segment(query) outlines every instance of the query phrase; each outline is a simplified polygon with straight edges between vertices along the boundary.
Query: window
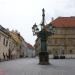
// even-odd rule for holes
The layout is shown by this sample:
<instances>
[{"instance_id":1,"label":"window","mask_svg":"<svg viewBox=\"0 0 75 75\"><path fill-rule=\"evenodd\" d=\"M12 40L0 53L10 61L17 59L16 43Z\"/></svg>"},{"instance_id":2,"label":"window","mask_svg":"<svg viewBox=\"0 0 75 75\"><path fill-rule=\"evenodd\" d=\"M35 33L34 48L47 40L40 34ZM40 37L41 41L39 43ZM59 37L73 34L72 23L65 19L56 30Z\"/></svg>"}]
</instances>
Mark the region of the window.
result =
<instances>
[{"instance_id":1,"label":"window","mask_svg":"<svg viewBox=\"0 0 75 75\"><path fill-rule=\"evenodd\" d=\"M4 37L3 44L4 46L5 44L5 39Z\"/></svg>"},{"instance_id":2,"label":"window","mask_svg":"<svg viewBox=\"0 0 75 75\"><path fill-rule=\"evenodd\" d=\"M74 53L72 52L74 51L70 50L70 54Z\"/></svg>"},{"instance_id":3,"label":"window","mask_svg":"<svg viewBox=\"0 0 75 75\"><path fill-rule=\"evenodd\" d=\"M4 38L3 43L3 45L8 46L8 40Z\"/></svg>"},{"instance_id":4,"label":"window","mask_svg":"<svg viewBox=\"0 0 75 75\"><path fill-rule=\"evenodd\" d=\"M57 45L59 41L59 39L55 39L55 45Z\"/></svg>"},{"instance_id":5,"label":"window","mask_svg":"<svg viewBox=\"0 0 75 75\"><path fill-rule=\"evenodd\" d=\"M21 50L21 46L20 44L20 48Z\"/></svg>"},{"instance_id":6,"label":"window","mask_svg":"<svg viewBox=\"0 0 75 75\"><path fill-rule=\"evenodd\" d=\"M8 40L6 40L6 46L8 46Z\"/></svg>"}]
</instances>

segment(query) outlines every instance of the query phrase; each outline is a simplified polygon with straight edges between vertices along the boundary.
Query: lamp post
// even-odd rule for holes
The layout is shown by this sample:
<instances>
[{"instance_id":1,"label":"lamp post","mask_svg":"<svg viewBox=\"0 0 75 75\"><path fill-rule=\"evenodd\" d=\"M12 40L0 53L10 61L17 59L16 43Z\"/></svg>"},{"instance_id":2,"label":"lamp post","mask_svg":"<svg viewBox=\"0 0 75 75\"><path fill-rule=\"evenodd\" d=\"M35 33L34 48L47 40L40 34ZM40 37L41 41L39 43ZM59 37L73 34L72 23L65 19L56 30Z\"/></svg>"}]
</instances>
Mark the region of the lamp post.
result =
<instances>
[{"instance_id":1,"label":"lamp post","mask_svg":"<svg viewBox=\"0 0 75 75\"><path fill-rule=\"evenodd\" d=\"M47 46L46 41L47 41L47 37L53 34L53 28L51 24L49 26L48 24L48 29L46 29L45 24L45 11L43 7L42 12L43 12L42 15L42 19L41 30L39 32L39 29L36 24L36 22L33 26L32 29L33 35L37 35L38 38L40 38L41 44L41 51L39 53L39 64L44 65L48 65L49 63L49 54L47 50Z\"/></svg>"}]
</instances>

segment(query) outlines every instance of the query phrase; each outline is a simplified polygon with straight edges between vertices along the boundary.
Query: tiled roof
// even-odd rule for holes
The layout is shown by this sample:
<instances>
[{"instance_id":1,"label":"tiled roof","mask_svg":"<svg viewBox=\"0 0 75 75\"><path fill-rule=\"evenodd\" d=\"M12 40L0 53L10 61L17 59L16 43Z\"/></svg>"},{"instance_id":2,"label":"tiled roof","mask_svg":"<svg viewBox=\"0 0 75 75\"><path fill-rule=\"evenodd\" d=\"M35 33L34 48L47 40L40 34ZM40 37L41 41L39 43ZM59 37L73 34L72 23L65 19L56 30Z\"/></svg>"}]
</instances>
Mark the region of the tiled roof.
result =
<instances>
[{"instance_id":1,"label":"tiled roof","mask_svg":"<svg viewBox=\"0 0 75 75\"><path fill-rule=\"evenodd\" d=\"M59 17L51 22L52 25L56 27L75 27L75 16L73 17Z\"/></svg>"},{"instance_id":2,"label":"tiled roof","mask_svg":"<svg viewBox=\"0 0 75 75\"><path fill-rule=\"evenodd\" d=\"M34 49L32 45L28 43L27 42L27 47L31 49Z\"/></svg>"}]
</instances>

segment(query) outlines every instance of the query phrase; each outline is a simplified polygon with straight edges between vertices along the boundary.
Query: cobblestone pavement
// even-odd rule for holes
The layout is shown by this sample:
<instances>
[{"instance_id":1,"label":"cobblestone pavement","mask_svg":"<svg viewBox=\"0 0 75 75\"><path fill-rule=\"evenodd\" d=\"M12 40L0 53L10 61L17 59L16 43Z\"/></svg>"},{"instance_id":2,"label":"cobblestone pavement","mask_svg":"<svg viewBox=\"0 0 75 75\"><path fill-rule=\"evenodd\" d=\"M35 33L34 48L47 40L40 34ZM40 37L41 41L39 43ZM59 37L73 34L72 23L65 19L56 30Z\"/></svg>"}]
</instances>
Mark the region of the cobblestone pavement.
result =
<instances>
[{"instance_id":1,"label":"cobblestone pavement","mask_svg":"<svg viewBox=\"0 0 75 75\"><path fill-rule=\"evenodd\" d=\"M10 61L0 62L0 75L75 75L75 59L65 59L59 60L61 59L56 60L50 59L50 61L51 65L38 65L38 59L32 58L26 58L24 59L19 59Z\"/></svg>"}]
</instances>

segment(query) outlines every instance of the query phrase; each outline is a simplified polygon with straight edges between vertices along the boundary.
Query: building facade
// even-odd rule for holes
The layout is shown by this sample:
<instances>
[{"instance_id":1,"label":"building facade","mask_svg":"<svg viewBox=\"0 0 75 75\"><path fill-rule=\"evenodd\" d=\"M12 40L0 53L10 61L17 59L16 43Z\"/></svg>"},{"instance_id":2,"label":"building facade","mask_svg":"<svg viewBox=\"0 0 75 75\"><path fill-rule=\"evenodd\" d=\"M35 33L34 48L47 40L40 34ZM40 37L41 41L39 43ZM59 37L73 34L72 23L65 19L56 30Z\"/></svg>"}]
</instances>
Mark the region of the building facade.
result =
<instances>
[{"instance_id":1,"label":"building facade","mask_svg":"<svg viewBox=\"0 0 75 75\"><path fill-rule=\"evenodd\" d=\"M6 58L5 55L8 54L9 44L10 40L10 36L8 31L0 25L0 59L5 59Z\"/></svg>"},{"instance_id":2,"label":"building facade","mask_svg":"<svg viewBox=\"0 0 75 75\"><path fill-rule=\"evenodd\" d=\"M27 49L27 44L23 37L20 35L21 34L16 31L12 31L11 34L15 41L16 41L16 45L17 55L16 56L20 58L28 56L27 55L27 51L28 47Z\"/></svg>"},{"instance_id":3,"label":"building facade","mask_svg":"<svg viewBox=\"0 0 75 75\"><path fill-rule=\"evenodd\" d=\"M61 56L63 55L67 57L66 58L70 57L71 58L75 58L75 17L58 17L58 18L49 23L48 25L51 25L55 27L55 31L53 35L48 37L47 42L47 49L49 53L49 54ZM38 39L36 42L37 49L36 47L36 51L39 47L38 45L37 47L38 44L37 43L39 43ZM38 52L40 49L36 52L38 53Z\"/></svg>"},{"instance_id":4,"label":"building facade","mask_svg":"<svg viewBox=\"0 0 75 75\"><path fill-rule=\"evenodd\" d=\"M12 39L11 40L11 44L15 44L16 45L11 45L11 50L12 48L11 52L12 56L15 56L15 58L20 58L21 52L21 41L18 35L18 32L13 30L9 32L11 33L10 34ZM13 40L14 40L14 41L13 42Z\"/></svg>"},{"instance_id":5,"label":"building facade","mask_svg":"<svg viewBox=\"0 0 75 75\"><path fill-rule=\"evenodd\" d=\"M21 35L16 31L10 31L7 29L6 29L0 25L0 58L1 60L5 60L16 59L22 57L26 57L26 45L25 41Z\"/></svg>"},{"instance_id":6,"label":"building facade","mask_svg":"<svg viewBox=\"0 0 75 75\"><path fill-rule=\"evenodd\" d=\"M31 57L29 58L35 57L35 52L34 48L31 44L27 43L27 57Z\"/></svg>"}]
</instances>

